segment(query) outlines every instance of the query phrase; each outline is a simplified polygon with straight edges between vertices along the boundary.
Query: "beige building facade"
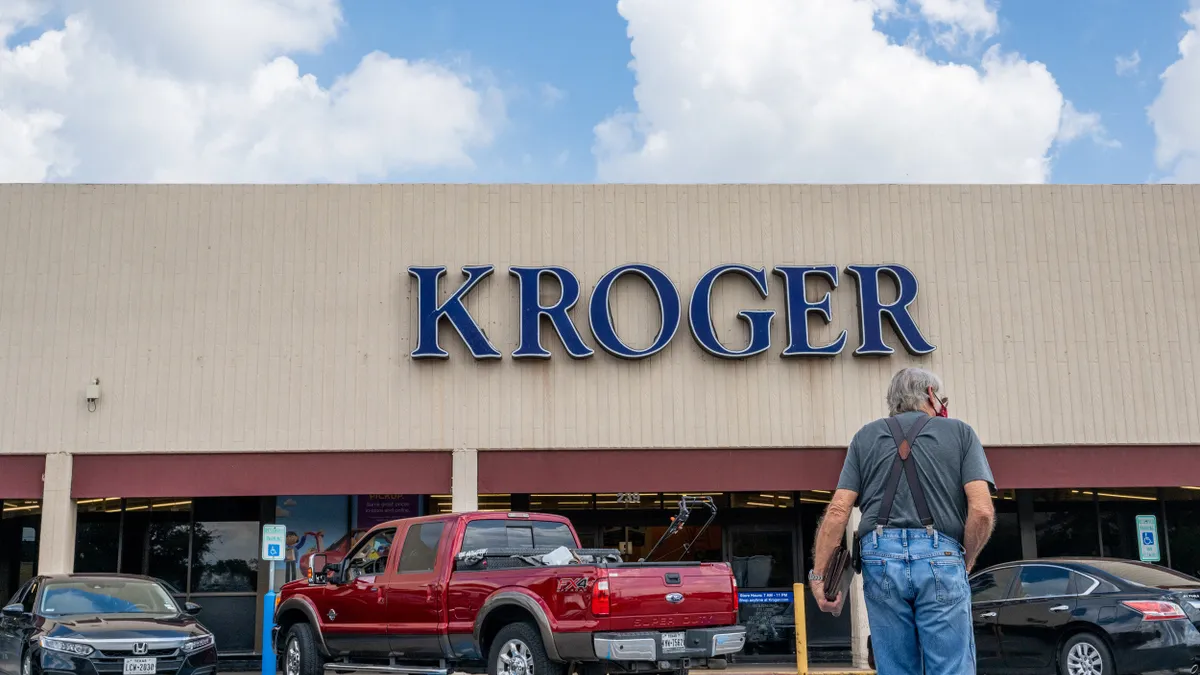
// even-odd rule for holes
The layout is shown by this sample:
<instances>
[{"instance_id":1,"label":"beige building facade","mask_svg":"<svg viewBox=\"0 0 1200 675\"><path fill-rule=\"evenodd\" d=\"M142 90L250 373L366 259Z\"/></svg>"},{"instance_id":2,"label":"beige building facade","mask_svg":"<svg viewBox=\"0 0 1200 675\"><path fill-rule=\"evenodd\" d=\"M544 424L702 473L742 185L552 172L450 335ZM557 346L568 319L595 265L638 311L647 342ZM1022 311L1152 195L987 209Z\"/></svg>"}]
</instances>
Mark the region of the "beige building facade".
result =
<instances>
[{"instance_id":1,"label":"beige building facade","mask_svg":"<svg viewBox=\"0 0 1200 675\"><path fill-rule=\"evenodd\" d=\"M713 494L748 527L789 527L789 570L762 588L782 588L804 576L806 517L834 485L847 442L862 423L884 415L886 382L899 367L919 364L943 376L952 414L971 423L985 443L1001 490L1012 504L1018 551L1036 553L1038 495L1070 494L1098 505L1102 494L1136 496L1158 510L1200 482L1197 336L1200 331L1200 187L1171 185L1024 186L810 185L382 185L328 186L0 185L0 371L5 422L0 427L0 489L10 536L23 557L0 567L12 588L34 569L63 572L89 563L89 532L117 520L116 568L153 572L154 518L139 526L143 506L173 523L194 523L268 522L288 511L285 496L353 496L348 511L380 495L417 495L414 509L537 508L579 513L598 541L635 545L630 527L653 539L655 512L686 491ZM751 533L724 522L714 555L734 560ZM203 597L205 562L188 553L180 590ZM205 511L195 500L257 499L238 516ZM603 506L619 507L628 524L607 519Z\"/></svg>"}]
</instances>

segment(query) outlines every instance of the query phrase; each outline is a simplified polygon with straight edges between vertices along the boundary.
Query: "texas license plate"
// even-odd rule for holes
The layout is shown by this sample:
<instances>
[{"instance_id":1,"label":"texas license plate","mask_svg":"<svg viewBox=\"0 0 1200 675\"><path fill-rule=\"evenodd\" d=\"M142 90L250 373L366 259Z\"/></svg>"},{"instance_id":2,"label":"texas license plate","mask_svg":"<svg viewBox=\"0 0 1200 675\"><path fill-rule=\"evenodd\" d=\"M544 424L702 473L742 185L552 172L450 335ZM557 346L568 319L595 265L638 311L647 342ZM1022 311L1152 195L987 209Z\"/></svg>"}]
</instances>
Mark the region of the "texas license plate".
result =
<instances>
[{"instance_id":1,"label":"texas license plate","mask_svg":"<svg viewBox=\"0 0 1200 675\"><path fill-rule=\"evenodd\" d=\"M124 660L123 675L156 675L157 658L128 658Z\"/></svg>"},{"instance_id":2,"label":"texas license plate","mask_svg":"<svg viewBox=\"0 0 1200 675\"><path fill-rule=\"evenodd\" d=\"M679 632L677 633L663 633L661 640L662 653L676 653L684 651L685 647L685 633Z\"/></svg>"}]
</instances>

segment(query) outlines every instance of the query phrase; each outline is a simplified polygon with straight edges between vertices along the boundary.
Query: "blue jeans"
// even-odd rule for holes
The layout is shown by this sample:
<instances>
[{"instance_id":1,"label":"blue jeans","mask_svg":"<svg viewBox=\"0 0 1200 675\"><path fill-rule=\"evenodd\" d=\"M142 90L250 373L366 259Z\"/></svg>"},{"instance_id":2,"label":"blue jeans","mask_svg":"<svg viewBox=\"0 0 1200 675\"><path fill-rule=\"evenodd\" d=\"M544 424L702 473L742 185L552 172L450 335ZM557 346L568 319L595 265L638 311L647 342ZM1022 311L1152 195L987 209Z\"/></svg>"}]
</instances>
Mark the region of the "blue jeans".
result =
<instances>
[{"instance_id":1,"label":"blue jeans","mask_svg":"<svg viewBox=\"0 0 1200 675\"><path fill-rule=\"evenodd\" d=\"M932 535L922 528L912 529L888 528L879 533L872 531L861 538L861 555L864 592L876 668L879 675L974 675L976 655L971 614L971 600L962 547L956 540L934 531Z\"/></svg>"}]
</instances>

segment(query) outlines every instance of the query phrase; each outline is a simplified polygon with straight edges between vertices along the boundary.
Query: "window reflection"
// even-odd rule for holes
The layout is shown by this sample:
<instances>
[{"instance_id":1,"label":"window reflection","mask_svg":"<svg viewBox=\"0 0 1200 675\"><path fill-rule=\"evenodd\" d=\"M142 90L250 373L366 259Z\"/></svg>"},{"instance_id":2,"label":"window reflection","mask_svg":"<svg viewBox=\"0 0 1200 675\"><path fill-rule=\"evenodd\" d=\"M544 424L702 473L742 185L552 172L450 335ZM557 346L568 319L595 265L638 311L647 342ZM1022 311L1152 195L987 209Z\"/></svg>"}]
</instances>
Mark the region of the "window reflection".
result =
<instances>
[{"instance_id":1,"label":"window reflection","mask_svg":"<svg viewBox=\"0 0 1200 675\"><path fill-rule=\"evenodd\" d=\"M192 592L210 593L252 592L256 590L258 571L258 548L259 538L257 522L198 522L194 525L192 545L194 563L192 573Z\"/></svg>"}]
</instances>

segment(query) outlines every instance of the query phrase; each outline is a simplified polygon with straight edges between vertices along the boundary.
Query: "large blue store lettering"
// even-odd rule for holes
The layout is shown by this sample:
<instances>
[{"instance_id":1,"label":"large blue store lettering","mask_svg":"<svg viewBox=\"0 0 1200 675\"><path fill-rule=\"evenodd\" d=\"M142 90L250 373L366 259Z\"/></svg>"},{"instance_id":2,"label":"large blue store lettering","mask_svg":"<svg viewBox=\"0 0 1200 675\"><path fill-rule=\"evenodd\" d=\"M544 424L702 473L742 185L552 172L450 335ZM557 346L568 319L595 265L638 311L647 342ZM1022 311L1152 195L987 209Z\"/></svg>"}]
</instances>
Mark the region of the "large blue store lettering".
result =
<instances>
[{"instance_id":1,"label":"large blue store lettering","mask_svg":"<svg viewBox=\"0 0 1200 675\"><path fill-rule=\"evenodd\" d=\"M811 303L807 298L807 278L812 277L824 277L828 282L832 290L838 287L838 269L834 264L813 266L777 266L774 271L784 279L787 303L788 344L780 356L787 357L810 356L834 356L841 353L847 341L847 334L844 330L833 342L822 346L812 346L808 328L809 314L818 314L828 325L832 320L831 291L827 291L820 300Z\"/></svg>"},{"instance_id":2,"label":"large blue store lettering","mask_svg":"<svg viewBox=\"0 0 1200 675\"><path fill-rule=\"evenodd\" d=\"M600 346L613 355L629 359L645 358L664 349L674 337L681 319L681 302L679 294L671 280L660 270L652 266L643 264L626 264L613 269L602 277L593 292L589 306L589 318L593 335ZM660 330L652 345L642 350L635 350L624 343L617 334L612 319L610 300L613 285L623 275L634 274L643 278L651 285L658 299L661 324Z\"/></svg>"},{"instance_id":3,"label":"large blue store lettering","mask_svg":"<svg viewBox=\"0 0 1200 675\"><path fill-rule=\"evenodd\" d=\"M894 350L883 340L883 318L887 318L910 354L921 355L933 352L936 348L923 337L908 308L918 297L918 282L916 277L908 268L898 265L850 265L845 270L857 281L860 328L862 342L855 355L876 355L881 356L893 354ZM891 277L897 286L897 299L892 303L884 305L880 298L880 277L884 275Z\"/></svg>"},{"instance_id":4,"label":"large blue store lettering","mask_svg":"<svg viewBox=\"0 0 1200 675\"><path fill-rule=\"evenodd\" d=\"M712 289L718 279L725 274L732 273L746 277L754 283L761 297L765 299L768 295L767 279L765 270L739 264L725 264L713 268L700 279L693 291L690 305L689 320L692 333L696 341L703 349L716 356L727 358L744 358L764 352L771 346L770 327L775 314L774 310L747 310L739 312L738 317L747 322L750 333L749 344L742 350L731 350L721 344L717 337L712 320L711 303Z\"/></svg>"},{"instance_id":5,"label":"large blue store lettering","mask_svg":"<svg viewBox=\"0 0 1200 675\"><path fill-rule=\"evenodd\" d=\"M587 358L595 353L583 341L569 314L569 310L573 308L580 298L580 284L574 274L562 267L547 266L543 267L511 267L509 272L519 280L520 314L520 344L512 354L514 359L529 358L551 358L551 353L541 344L541 317L547 317L570 356L574 358ZM544 276L552 276L559 282L561 293L559 300L553 305L547 306L541 305L541 281Z\"/></svg>"},{"instance_id":6,"label":"large blue store lettering","mask_svg":"<svg viewBox=\"0 0 1200 675\"><path fill-rule=\"evenodd\" d=\"M442 318L449 320L472 354L477 359L501 358L501 354L490 342L462 302L466 295L482 280L491 274L495 268L491 265L463 266L465 281L444 303L438 304L438 284L440 277L447 272L444 266L425 267L413 266L408 268L409 273L417 279L418 313L418 335L417 346L411 353L411 358L448 358L449 354L441 348L439 340L439 329Z\"/></svg>"}]
</instances>

